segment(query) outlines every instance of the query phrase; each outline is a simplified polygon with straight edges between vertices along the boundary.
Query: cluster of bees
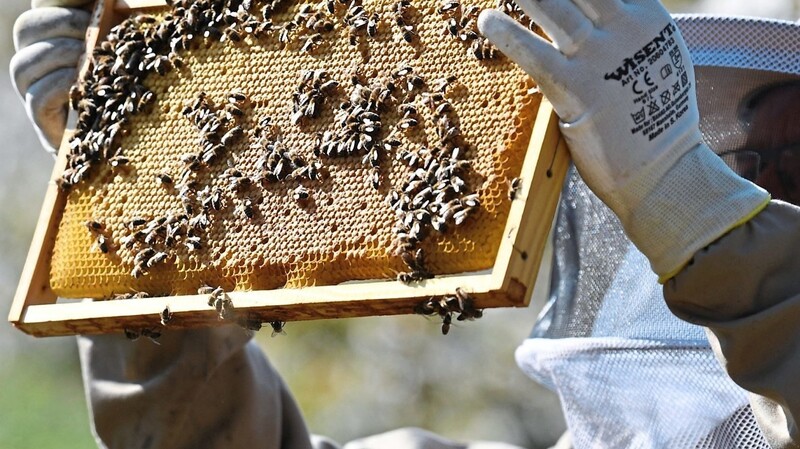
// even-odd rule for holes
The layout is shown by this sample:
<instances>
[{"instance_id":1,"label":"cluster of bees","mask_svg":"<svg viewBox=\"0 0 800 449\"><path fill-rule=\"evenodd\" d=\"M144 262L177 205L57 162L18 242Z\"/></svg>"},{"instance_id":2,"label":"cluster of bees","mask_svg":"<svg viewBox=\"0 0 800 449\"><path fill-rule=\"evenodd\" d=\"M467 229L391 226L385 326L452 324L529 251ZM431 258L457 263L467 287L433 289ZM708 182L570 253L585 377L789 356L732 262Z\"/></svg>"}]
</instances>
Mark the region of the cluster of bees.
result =
<instances>
[{"instance_id":1,"label":"cluster of bees","mask_svg":"<svg viewBox=\"0 0 800 449\"><path fill-rule=\"evenodd\" d=\"M397 279L406 282L422 280L429 277L419 253L419 245L429 234L431 229L441 234L447 232L450 227L462 225L473 210L481 206L478 195L469 189L464 179L472 164L465 158L468 147L458 127L458 119L447 97L449 87L458 81L453 76L439 81L432 91L423 92L420 96L423 107L427 107L433 116L437 139L434 144L414 150L404 150L396 152L396 158L408 166L410 173L400 189L392 190L387 198L387 202L399 219L394 229L397 237L398 252L411 271L399 274Z\"/></svg>"},{"instance_id":2,"label":"cluster of bees","mask_svg":"<svg viewBox=\"0 0 800 449\"><path fill-rule=\"evenodd\" d=\"M539 31L539 27L532 19L532 18L525 13L514 0L498 0L496 7L530 30L533 31Z\"/></svg>"},{"instance_id":3,"label":"cluster of bees","mask_svg":"<svg viewBox=\"0 0 800 449\"><path fill-rule=\"evenodd\" d=\"M477 19L481 10L478 6L463 7L460 2L453 0L448 0L437 11L445 21L444 32L463 42L469 46L468 54L470 54L479 60L494 59L498 54L496 48L479 31L477 25Z\"/></svg>"},{"instance_id":4,"label":"cluster of bees","mask_svg":"<svg viewBox=\"0 0 800 449\"><path fill-rule=\"evenodd\" d=\"M283 48L294 40L303 41L300 50L312 54L324 41L323 34L333 31L338 24L346 29L350 45L357 46L366 37L375 38L385 19L385 15L378 12L371 12L365 9L361 0L322 0L314 4L304 4L291 20L286 23L278 25L272 23L272 16L277 6L278 1L270 2L261 9L262 20L255 19L252 15L248 18L247 8L239 7L239 14L243 18L237 22L243 24L230 31L228 27L221 37L239 41L246 34L253 34L259 37L271 32L277 34L279 46ZM396 24L403 39L408 43L412 43L416 34L414 26L411 22L412 5L410 0L399 0L393 4L389 12L392 22Z\"/></svg>"},{"instance_id":5,"label":"cluster of bees","mask_svg":"<svg viewBox=\"0 0 800 449\"><path fill-rule=\"evenodd\" d=\"M337 89L339 85L338 81L330 79L328 73L324 70L309 70L304 72L301 82L297 89L293 95L293 110L291 118L292 125L299 125L303 120L312 119L318 117L321 111L321 107L327 98Z\"/></svg>"},{"instance_id":6,"label":"cluster of bees","mask_svg":"<svg viewBox=\"0 0 800 449\"><path fill-rule=\"evenodd\" d=\"M216 310L219 319L228 321L233 320L236 316L235 308L231 299L230 298L221 287L202 286L198 290L198 294L209 296L208 305Z\"/></svg>"},{"instance_id":7,"label":"cluster of bees","mask_svg":"<svg viewBox=\"0 0 800 449\"><path fill-rule=\"evenodd\" d=\"M243 328L249 331L259 331L263 324L261 320L239 316L231 299L221 287L213 287L206 285L202 285L198 290L198 294L203 295L209 295L208 305L214 308L217 313L220 320L235 322ZM273 330L272 335L273 337L279 334L286 335L284 329L286 322L279 320L268 321ZM168 306L161 315L162 326L168 324L164 320L164 314L169 312Z\"/></svg>"},{"instance_id":8,"label":"cluster of bees","mask_svg":"<svg viewBox=\"0 0 800 449\"><path fill-rule=\"evenodd\" d=\"M255 177L255 182L264 186L275 183L301 180L322 181L324 175L322 163L318 161L308 162L296 152L289 149L282 142L278 127L270 124L271 118L267 117L261 121L254 131L256 142L251 144L249 148L261 151L261 155L256 162L256 168L260 171ZM292 193L296 200L304 200L308 198L307 190L301 184Z\"/></svg>"},{"instance_id":9,"label":"cluster of bees","mask_svg":"<svg viewBox=\"0 0 800 449\"><path fill-rule=\"evenodd\" d=\"M194 102L183 109L181 113L194 124L198 132L198 144L200 148L199 152L183 155L184 170L179 178L181 183L187 182L191 174L214 163L224 152L225 148L243 135L243 131L236 121L243 115L242 108L247 97L241 91L237 90L228 94L229 102L224 105L223 114L215 108L204 92L199 93Z\"/></svg>"},{"instance_id":10,"label":"cluster of bees","mask_svg":"<svg viewBox=\"0 0 800 449\"><path fill-rule=\"evenodd\" d=\"M402 0L393 4L392 9L392 18L395 24L400 30L403 40L408 43L413 43L416 35L414 24L412 22L413 11L411 3L409 0Z\"/></svg>"},{"instance_id":11,"label":"cluster of bees","mask_svg":"<svg viewBox=\"0 0 800 449\"><path fill-rule=\"evenodd\" d=\"M137 340L141 337L145 337L149 339L154 343L159 344L158 340L161 336L161 332L159 330L151 328L141 328L137 329L127 328L123 331L124 336L130 340ZM147 292L131 292L114 295L113 299L117 300L138 299L151 297ZM160 322L162 326L166 326L172 319L172 313L167 305L159 314Z\"/></svg>"},{"instance_id":12,"label":"cluster of bees","mask_svg":"<svg viewBox=\"0 0 800 449\"><path fill-rule=\"evenodd\" d=\"M148 327L146 328L140 328L136 329L132 328L125 328L123 331L123 335L128 339L133 341L137 340L141 337L147 338L155 344L160 344L158 341L162 334L158 329ZM151 297L147 292L128 292L114 295L113 299L118 300L139 299ZM172 319L173 315L168 305L159 314L159 318L161 326L167 326Z\"/></svg>"},{"instance_id":13,"label":"cluster of bees","mask_svg":"<svg viewBox=\"0 0 800 449\"><path fill-rule=\"evenodd\" d=\"M352 89L349 94L347 100L339 105L334 117L336 130L318 134L314 150L315 154L332 158L362 155L362 162L373 169L369 180L374 189L378 189L381 182L380 165L383 158L383 153L399 146L401 142L391 134L385 138L381 138L384 127L380 116L395 105L401 117L396 126L396 130L405 131L418 125L415 109L412 103L417 90L426 84L421 77L414 75L412 67L404 67L392 73L388 80L378 76L374 72L367 76L356 70L351 77ZM395 97L402 95L402 102Z\"/></svg>"},{"instance_id":14,"label":"cluster of bees","mask_svg":"<svg viewBox=\"0 0 800 449\"><path fill-rule=\"evenodd\" d=\"M188 216L184 214L179 215L167 214L167 215L152 219L136 217L131 220L125 225L129 233L119 239L121 246L134 253L133 268L130 274L133 278L138 278L144 275L157 265L165 262L174 257L174 248L180 244L185 245L190 252L199 250L201 246L199 233L204 232L208 223Z\"/></svg>"},{"instance_id":15,"label":"cluster of bees","mask_svg":"<svg viewBox=\"0 0 800 449\"><path fill-rule=\"evenodd\" d=\"M139 278L157 265L165 262L173 256L171 250L180 244L185 245L190 252L199 250L201 246L200 234L209 224L207 220L192 218L184 214L178 215L168 214L157 218L150 219L142 217L135 217L127 222L125 226L128 233L119 239L120 246L133 252L133 268L130 274L135 278ZM112 240L104 224L96 220L87 220L86 226L91 234L96 238L96 243L100 251L104 254L117 249Z\"/></svg>"},{"instance_id":16,"label":"cluster of bees","mask_svg":"<svg viewBox=\"0 0 800 449\"><path fill-rule=\"evenodd\" d=\"M477 319L483 317L483 311L475 307L474 299L461 288L456 288L455 295L445 296L438 298L431 298L418 304L414 309L415 313L427 316L431 316L438 315L442 320L442 325L441 329L443 336L448 334L452 323L453 315L457 314L456 320L461 321Z\"/></svg>"},{"instance_id":17,"label":"cluster of bees","mask_svg":"<svg viewBox=\"0 0 800 449\"><path fill-rule=\"evenodd\" d=\"M200 92L194 102L183 109L182 114L190 119L198 129L199 137L198 143L200 148L199 152L184 154L181 159L185 166L180 179L178 195L183 205L186 214L193 215L195 220L200 221L207 226L209 213L222 210L226 204L225 197L220 186L201 186L192 176L202 169L209 169L217 159L224 154L229 146L245 134L238 121L244 114L243 110L249 98L241 91L237 89L228 93L225 105L221 108L215 107L204 92ZM251 179L245 176L234 166L230 166L220 175L220 179L227 184L227 194L236 194L245 191L252 183ZM245 198L240 207L244 215L248 218L254 217L252 202L249 198Z\"/></svg>"},{"instance_id":18,"label":"cluster of bees","mask_svg":"<svg viewBox=\"0 0 800 449\"><path fill-rule=\"evenodd\" d=\"M155 100L155 95L140 84L139 74L143 71L155 71L156 62L145 63L141 56L134 58L129 56L135 51L138 56L141 50L133 43L125 44L121 42L107 41L94 50L89 76L85 80L83 86L74 86L69 90L70 106L79 112L75 136L70 140L65 170L57 181L59 187L66 190L86 178L95 164L105 161L114 169L127 164L128 160L119 146L119 139L127 133L128 116L151 108ZM160 70L164 71L173 63L159 63ZM162 61L161 56L155 61Z\"/></svg>"}]
</instances>

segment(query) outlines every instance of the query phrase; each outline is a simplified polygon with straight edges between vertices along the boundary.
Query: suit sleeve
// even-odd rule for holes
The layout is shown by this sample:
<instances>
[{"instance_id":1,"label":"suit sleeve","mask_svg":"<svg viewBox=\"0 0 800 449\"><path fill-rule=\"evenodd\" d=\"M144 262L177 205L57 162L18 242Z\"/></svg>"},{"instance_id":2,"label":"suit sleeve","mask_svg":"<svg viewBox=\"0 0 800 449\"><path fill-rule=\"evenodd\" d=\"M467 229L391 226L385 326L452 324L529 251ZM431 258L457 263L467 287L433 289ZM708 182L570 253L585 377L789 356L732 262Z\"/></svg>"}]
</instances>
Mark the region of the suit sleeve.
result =
<instances>
[{"instance_id":1,"label":"suit sleeve","mask_svg":"<svg viewBox=\"0 0 800 449\"><path fill-rule=\"evenodd\" d=\"M717 356L733 380L751 393L751 404L757 420L773 449L800 448L800 434L796 421L800 414L800 208L780 201L772 201L765 210L743 225L733 230L697 253L687 266L664 286L665 298L672 311L680 318L707 327L711 344Z\"/></svg>"}]
</instances>

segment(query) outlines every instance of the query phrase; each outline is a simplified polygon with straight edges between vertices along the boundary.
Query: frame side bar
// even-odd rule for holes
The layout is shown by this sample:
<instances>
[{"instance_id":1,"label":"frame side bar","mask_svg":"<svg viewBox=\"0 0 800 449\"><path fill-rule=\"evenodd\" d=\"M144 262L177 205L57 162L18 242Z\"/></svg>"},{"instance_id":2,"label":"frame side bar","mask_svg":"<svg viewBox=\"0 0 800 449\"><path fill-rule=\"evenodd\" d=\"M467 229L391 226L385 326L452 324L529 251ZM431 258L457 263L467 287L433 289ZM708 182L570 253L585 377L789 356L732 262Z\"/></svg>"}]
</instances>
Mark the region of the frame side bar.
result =
<instances>
[{"instance_id":1,"label":"frame side bar","mask_svg":"<svg viewBox=\"0 0 800 449\"><path fill-rule=\"evenodd\" d=\"M493 271L498 278L498 289L506 290L514 284L525 285L524 304L529 302L540 265L549 232L563 185L570 159L568 151L558 127L559 119L548 100L543 99L540 105L526 156L520 174L521 184L511 208Z\"/></svg>"},{"instance_id":2,"label":"frame side bar","mask_svg":"<svg viewBox=\"0 0 800 449\"><path fill-rule=\"evenodd\" d=\"M74 131L71 126L65 131L47 189L32 241L8 317L9 321L17 326L23 319L26 307L30 305L52 304L58 299L50 288L49 277L49 255L53 248L59 223L66 201L67 194L59 189L55 181L60 177L66 166L69 141ZM81 79L89 68L89 57L99 38L107 33L115 19L114 9L106 7L114 0L99 0L96 5L85 37L86 53L79 63ZM76 115L72 110L68 122L75 123Z\"/></svg>"}]
</instances>

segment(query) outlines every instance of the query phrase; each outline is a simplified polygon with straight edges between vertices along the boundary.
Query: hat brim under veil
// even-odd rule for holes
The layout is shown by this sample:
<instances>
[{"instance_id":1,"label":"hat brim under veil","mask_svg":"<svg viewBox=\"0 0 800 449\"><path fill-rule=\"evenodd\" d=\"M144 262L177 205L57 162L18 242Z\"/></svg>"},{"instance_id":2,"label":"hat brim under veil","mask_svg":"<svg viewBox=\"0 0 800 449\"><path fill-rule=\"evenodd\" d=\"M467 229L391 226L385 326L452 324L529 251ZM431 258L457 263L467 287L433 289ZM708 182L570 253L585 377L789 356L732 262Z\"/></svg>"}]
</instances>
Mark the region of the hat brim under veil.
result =
<instances>
[{"instance_id":1,"label":"hat brim under veil","mask_svg":"<svg viewBox=\"0 0 800 449\"><path fill-rule=\"evenodd\" d=\"M732 382L713 355L703 328L683 322L670 313L664 302L662 290L645 257L628 240L614 214L591 193L573 167L567 176L557 214L553 240L554 250L549 300L529 337L516 351L517 362L526 374L558 393L575 449L618 448L656 449L671 448L770 449L750 412L746 392ZM695 67L702 132L709 145L718 153L742 148L753 138L748 122L742 119L742 105L765 87L800 80L800 25L783 21L744 18L680 15L675 18L690 50Z\"/></svg>"}]
</instances>

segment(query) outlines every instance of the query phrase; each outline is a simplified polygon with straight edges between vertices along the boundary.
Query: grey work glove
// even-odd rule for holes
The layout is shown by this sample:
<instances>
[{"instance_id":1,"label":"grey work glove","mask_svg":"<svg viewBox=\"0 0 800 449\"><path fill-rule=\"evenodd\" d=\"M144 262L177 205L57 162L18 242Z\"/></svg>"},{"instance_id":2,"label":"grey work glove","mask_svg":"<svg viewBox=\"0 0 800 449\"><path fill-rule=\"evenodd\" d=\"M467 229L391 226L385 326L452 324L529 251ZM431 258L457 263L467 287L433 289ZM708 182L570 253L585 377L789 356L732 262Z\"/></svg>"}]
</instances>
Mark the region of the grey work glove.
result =
<instances>
[{"instance_id":1,"label":"grey work glove","mask_svg":"<svg viewBox=\"0 0 800 449\"><path fill-rule=\"evenodd\" d=\"M313 445L297 405L281 378L246 331L234 324L221 327L180 331L165 329L157 344L143 336L133 342L120 335L78 337L82 373L95 437L99 448L193 449L199 447L213 449L255 447L266 449L324 449L337 447L327 440L315 437Z\"/></svg>"},{"instance_id":2,"label":"grey work glove","mask_svg":"<svg viewBox=\"0 0 800 449\"><path fill-rule=\"evenodd\" d=\"M10 63L11 79L23 101L28 114L44 147L49 151L55 153L59 147L66 124L69 88L76 82L79 58L85 53L85 33L90 21L90 14L87 10L76 8L89 5L93 0L33 0L33 9L25 12L18 17L14 25L13 35L16 52Z\"/></svg>"},{"instance_id":3,"label":"grey work glove","mask_svg":"<svg viewBox=\"0 0 800 449\"><path fill-rule=\"evenodd\" d=\"M769 200L767 192L740 178L722 162L701 139L693 70L688 50L672 18L657 0L518 0L518 4L554 41L548 42L498 11L486 10L479 17L479 28L496 46L536 80L542 92L552 103L561 120L560 126L577 169L591 190L618 215L629 237L648 258L654 271L664 280L673 276L700 250L728 231L751 218L766 206Z\"/></svg>"}]
</instances>

